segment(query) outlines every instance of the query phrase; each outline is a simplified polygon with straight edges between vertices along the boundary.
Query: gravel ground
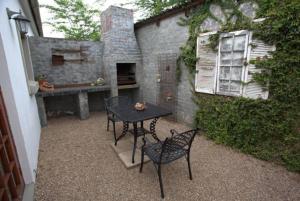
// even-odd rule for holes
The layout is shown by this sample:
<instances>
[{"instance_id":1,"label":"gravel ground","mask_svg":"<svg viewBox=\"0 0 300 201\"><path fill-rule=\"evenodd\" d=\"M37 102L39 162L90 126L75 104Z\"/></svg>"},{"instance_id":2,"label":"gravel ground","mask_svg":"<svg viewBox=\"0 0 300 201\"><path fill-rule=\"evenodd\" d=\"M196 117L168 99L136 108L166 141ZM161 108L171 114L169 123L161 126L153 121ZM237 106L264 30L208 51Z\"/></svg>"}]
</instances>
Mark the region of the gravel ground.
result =
<instances>
[{"instance_id":1,"label":"gravel ground","mask_svg":"<svg viewBox=\"0 0 300 201\"><path fill-rule=\"evenodd\" d=\"M112 201L137 201L160 200L160 193L158 179L155 169L151 163L145 164L143 173L139 173L138 168L126 169L110 146L113 136L111 131L107 133L105 113L92 113L88 120L81 121L74 117L63 117L49 120L49 126L43 129L41 139L37 179L35 190L35 197L36 201ZM228 201L238 200L243 201L261 201L268 200L273 201L300 200L300 175L286 171L284 168L267 162L261 161L223 146L218 145L202 136L197 136L192 147L191 158L193 181L188 180L188 172L186 160L182 159L163 167L162 172L165 191L165 200L176 201L190 200L195 201L201 200ZM160 119L157 125L158 136L162 137L168 133L169 129L175 128L181 131L188 129L183 125ZM116 131L120 132L122 127L118 126Z\"/></svg>"}]
</instances>

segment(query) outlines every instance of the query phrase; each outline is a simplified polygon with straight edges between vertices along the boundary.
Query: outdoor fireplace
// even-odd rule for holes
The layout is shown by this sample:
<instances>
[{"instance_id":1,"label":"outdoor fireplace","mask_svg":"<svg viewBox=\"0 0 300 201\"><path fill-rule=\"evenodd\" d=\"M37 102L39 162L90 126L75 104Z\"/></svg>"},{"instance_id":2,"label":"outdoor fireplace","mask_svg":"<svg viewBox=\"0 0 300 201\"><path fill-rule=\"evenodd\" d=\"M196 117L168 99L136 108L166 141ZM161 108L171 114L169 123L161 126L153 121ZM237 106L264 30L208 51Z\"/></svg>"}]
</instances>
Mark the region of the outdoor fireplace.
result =
<instances>
[{"instance_id":1,"label":"outdoor fireplace","mask_svg":"<svg viewBox=\"0 0 300 201\"><path fill-rule=\"evenodd\" d=\"M136 84L135 73L136 69L136 64L134 63L117 63L117 81L118 85L127 85Z\"/></svg>"}]
</instances>

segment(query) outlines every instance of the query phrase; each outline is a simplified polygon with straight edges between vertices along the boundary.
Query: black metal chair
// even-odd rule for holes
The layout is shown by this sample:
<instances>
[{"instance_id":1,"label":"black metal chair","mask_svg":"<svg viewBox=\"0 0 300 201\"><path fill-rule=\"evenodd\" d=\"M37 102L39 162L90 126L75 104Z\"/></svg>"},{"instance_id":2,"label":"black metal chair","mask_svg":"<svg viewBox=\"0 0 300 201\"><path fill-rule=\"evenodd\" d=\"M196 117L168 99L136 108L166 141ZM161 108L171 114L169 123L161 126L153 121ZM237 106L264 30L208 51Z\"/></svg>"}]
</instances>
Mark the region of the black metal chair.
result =
<instances>
[{"instance_id":1,"label":"black metal chair","mask_svg":"<svg viewBox=\"0 0 300 201\"><path fill-rule=\"evenodd\" d=\"M122 106L126 107L127 106L131 103L128 97L124 96L117 96L113 97L107 98L104 99L106 114L107 112L107 131L109 131L109 127L110 121L112 122L113 126L113 130L115 142L115 144L117 140L115 128L115 124L116 122L120 122L121 120L116 117L110 110L110 108L117 106Z\"/></svg>"},{"instance_id":2,"label":"black metal chair","mask_svg":"<svg viewBox=\"0 0 300 201\"><path fill-rule=\"evenodd\" d=\"M190 151L193 140L198 130L199 129L191 130L182 133L178 133L173 129L170 131L172 136L170 138L166 138L164 141L160 141L155 143L151 143L147 138L143 138L144 144L142 147L142 154L141 159L140 172L142 172L144 160L144 154L146 154L152 161L157 170L158 174L161 193L161 197L164 198L164 193L162 180L161 173L161 165L170 163L185 156L187 160L189 172L189 177L192 181L192 175L190 163Z\"/></svg>"}]
</instances>

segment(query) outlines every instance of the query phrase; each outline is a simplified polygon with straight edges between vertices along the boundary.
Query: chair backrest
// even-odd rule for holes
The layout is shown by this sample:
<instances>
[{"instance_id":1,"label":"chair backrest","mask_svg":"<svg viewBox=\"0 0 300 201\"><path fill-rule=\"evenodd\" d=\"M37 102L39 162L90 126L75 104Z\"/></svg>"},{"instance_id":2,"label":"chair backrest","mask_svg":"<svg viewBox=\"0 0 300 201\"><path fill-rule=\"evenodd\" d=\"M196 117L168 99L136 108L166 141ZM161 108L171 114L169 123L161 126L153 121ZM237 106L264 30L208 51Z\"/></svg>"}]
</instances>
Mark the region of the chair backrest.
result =
<instances>
[{"instance_id":1,"label":"chair backrest","mask_svg":"<svg viewBox=\"0 0 300 201\"><path fill-rule=\"evenodd\" d=\"M105 98L104 101L105 105L105 109L108 111L110 107L121 106L126 106L130 104L130 101L128 97L124 96L114 96L116 97Z\"/></svg>"},{"instance_id":2,"label":"chair backrest","mask_svg":"<svg viewBox=\"0 0 300 201\"><path fill-rule=\"evenodd\" d=\"M198 129L194 129L192 130L187 131L180 133L178 133L169 138L166 138L162 146L162 147L160 159L160 162L163 156L164 155L168 155L168 157L172 157L172 154L177 151L180 150L184 150L188 152L189 152L193 141Z\"/></svg>"}]
</instances>

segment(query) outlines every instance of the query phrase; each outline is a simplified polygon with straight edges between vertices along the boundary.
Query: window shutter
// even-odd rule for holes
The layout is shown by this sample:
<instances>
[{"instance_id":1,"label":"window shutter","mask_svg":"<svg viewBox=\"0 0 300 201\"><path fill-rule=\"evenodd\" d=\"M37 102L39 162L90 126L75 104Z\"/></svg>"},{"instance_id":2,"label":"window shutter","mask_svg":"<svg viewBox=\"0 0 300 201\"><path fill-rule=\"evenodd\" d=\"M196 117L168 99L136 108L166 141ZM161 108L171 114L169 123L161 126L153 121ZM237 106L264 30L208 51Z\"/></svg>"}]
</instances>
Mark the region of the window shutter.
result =
<instances>
[{"instance_id":1,"label":"window shutter","mask_svg":"<svg viewBox=\"0 0 300 201\"><path fill-rule=\"evenodd\" d=\"M217 52L214 52L211 48L207 46L209 43L209 37L214 34L216 34L216 32L207 32L209 33L204 33L199 35L197 39L197 58L200 58L199 59L196 65L195 86L195 91L197 92L213 94L215 93L215 89L216 81L215 81L217 62Z\"/></svg>"},{"instance_id":2,"label":"window shutter","mask_svg":"<svg viewBox=\"0 0 300 201\"><path fill-rule=\"evenodd\" d=\"M247 62L248 64L246 70L245 78L245 82L247 83L244 87L243 93L243 97L258 99L258 98L267 99L269 94L268 90L257 83L253 81L253 74L256 73L260 73L262 69L257 69L254 64L250 64L251 59L252 60L256 60L258 58L262 58L266 56L270 57L269 51L270 52L275 50L275 46L267 45L261 41L259 40L253 39L252 35L252 31L250 34L248 50Z\"/></svg>"}]
</instances>

